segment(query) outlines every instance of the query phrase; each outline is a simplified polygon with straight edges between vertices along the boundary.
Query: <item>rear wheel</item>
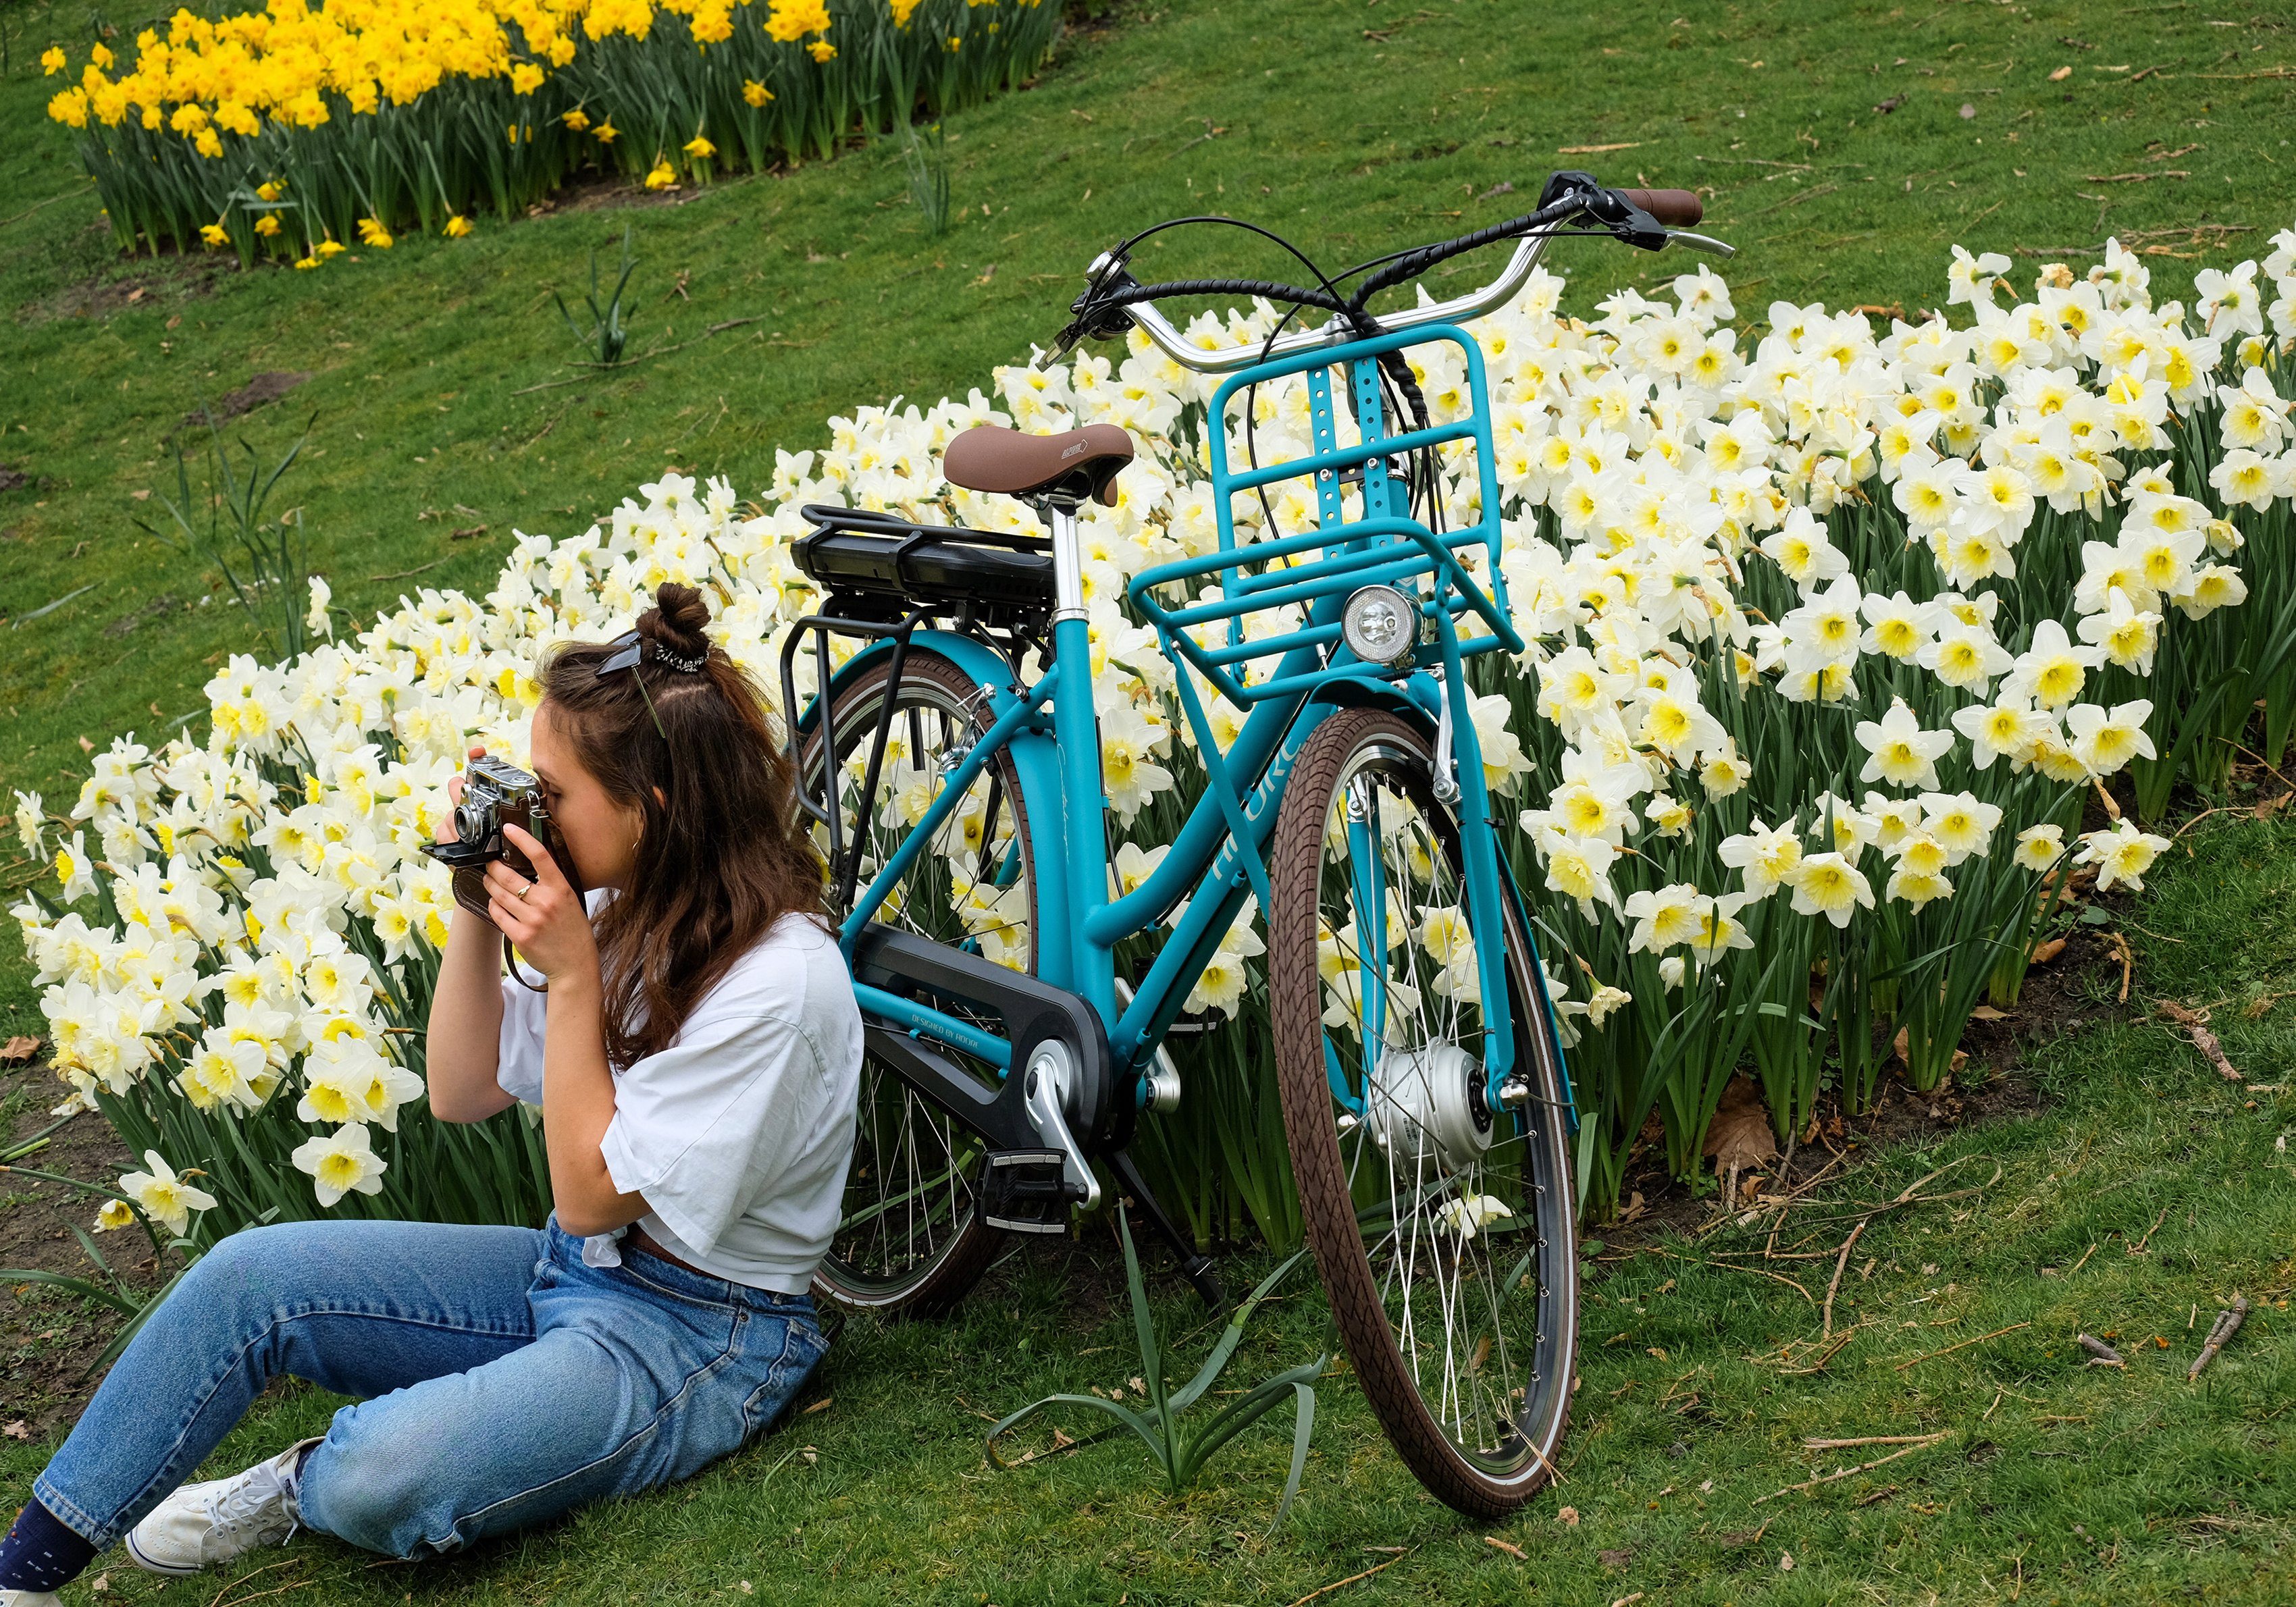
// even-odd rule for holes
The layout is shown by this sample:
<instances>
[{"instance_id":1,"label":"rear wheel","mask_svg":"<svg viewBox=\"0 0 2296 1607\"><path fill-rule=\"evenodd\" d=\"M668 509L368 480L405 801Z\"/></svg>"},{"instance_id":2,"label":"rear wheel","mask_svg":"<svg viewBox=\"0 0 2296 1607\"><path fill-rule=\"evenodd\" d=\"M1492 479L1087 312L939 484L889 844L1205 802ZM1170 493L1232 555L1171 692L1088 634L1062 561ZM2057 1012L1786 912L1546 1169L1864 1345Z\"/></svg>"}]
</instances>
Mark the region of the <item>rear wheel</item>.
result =
<instances>
[{"instance_id":1,"label":"rear wheel","mask_svg":"<svg viewBox=\"0 0 2296 1607\"><path fill-rule=\"evenodd\" d=\"M1575 1352L1577 1282L1559 1062L1549 1037L1546 991L1528 939L1510 915L1503 934L1517 1073L1531 1085L1527 1103L1493 1111L1483 1099L1483 1028L1456 817L1433 796L1431 746L1421 730L1382 710L1349 709L1330 717L1308 740L1287 787L1272 850L1269 974L1279 1092L1307 1230L1348 1354L1390 1440L1427 1488L1459 1511L1487 1519L1514 1511L1547 1481L1566 1421Z\"/></svg>"},{"instance_id":2,"label":"rear wheel","mask_svg":"<svg viewBox=\"0 0 2296 1607\"><path fill-rule=\"evenodd\" d=\"M981 1218L978 1198L988 1140L914 1091L891 1067L871 1054L862 1070L855 1145L835 1237L816 1276L816 1288L840 1305L903 1316L939 1314L955 1303L979 1278L999 1238ZM840 691L836 707L836 807L843 832L851 832L880 715L890 692L894 710L874 808L862 825L857 889L866 890L939 791L947 767L986 730L989 718L979 684L939 653L912 649L893 689L889 658ZM998 753L893 890L875 919L936 942L958 946L1025 972L1035 965L1036 887L1025 806L1009 755ZM812 797L822 797L823 740L817 728L801 751L800 773ZM944 1045L947 1058L992 1089L999 1084L996 1069ZM827 829L816 824L815 838L827 857ZM1001 1022L986 1015L980 1024L999 1030Z\"/></svg>"}]
</instances>

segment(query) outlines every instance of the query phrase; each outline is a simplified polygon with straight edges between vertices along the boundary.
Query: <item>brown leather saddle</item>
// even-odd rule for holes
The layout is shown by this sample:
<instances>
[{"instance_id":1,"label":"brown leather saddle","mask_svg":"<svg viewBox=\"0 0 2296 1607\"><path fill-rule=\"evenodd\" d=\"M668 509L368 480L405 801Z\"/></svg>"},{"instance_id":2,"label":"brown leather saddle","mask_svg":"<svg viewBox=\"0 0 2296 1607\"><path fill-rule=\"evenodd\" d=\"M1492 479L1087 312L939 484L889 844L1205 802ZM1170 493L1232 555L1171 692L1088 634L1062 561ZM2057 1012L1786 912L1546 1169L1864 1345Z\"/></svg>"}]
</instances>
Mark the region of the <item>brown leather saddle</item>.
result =
<instances>
[{"instance_id":1,"label":"brown leather saddle","mask_svg":"<svg viewBox=\"0 0 2296 1607\"><path fill-rule=\"evenodd\" d=\"M1013 496L1023 499L1041 497L1095 498L1104 505L1114 505L1114 480L1135 455L1134 443L1125 430L1111 424L1094 424L1069 431L1039 435L989 425L976 426L955 436L945 448L943 476L952 483L979 492Z\"/></svg>"}]
</instances>

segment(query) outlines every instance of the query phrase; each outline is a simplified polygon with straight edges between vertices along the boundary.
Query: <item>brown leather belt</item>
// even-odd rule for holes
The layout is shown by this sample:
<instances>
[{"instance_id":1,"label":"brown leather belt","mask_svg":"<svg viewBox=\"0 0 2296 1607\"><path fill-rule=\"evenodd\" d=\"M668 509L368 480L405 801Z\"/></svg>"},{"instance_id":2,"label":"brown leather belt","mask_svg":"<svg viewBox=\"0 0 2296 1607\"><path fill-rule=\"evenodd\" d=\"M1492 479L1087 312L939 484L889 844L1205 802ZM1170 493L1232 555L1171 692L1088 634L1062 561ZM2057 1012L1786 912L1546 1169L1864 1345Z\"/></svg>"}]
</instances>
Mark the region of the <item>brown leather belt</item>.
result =
<instances>
[{"instance_id":1,"label":"brown leather belt","mask_svg":"<svg viewBox=\"0 0 2296 1607\"><path fill-rule=\"evenodd\" d=\"M718 1275L707 1272L670 1253L655 1241L641 1227L633 1224L624 1240L624 1246L636 1249L701 1278L715 1278Z\"/></svg>"}]
</instances>

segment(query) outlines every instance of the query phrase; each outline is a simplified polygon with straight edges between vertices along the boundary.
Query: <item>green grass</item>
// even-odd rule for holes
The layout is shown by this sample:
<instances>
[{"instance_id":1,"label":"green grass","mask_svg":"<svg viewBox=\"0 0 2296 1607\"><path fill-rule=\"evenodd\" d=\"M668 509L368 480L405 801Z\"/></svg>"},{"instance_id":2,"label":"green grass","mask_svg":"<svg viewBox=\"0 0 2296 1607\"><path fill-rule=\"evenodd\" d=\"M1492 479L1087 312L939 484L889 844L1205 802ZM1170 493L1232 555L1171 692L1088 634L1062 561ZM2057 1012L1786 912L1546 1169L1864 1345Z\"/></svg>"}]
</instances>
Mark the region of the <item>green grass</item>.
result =
<instances>
[{"instance_id":1,"label":"green grass","mask_svg":"<svg viewBox=\"0 0 2296 1607\"><path fill-rule=\"evenodd\" d=\"M1050 1391L1122 1385L1137 1366L1106 1234L1015 1259L947 1324L844 1328L801 1416L676 1492L603 1508L465 1557L401 1569L312 1537L247 1566L284 1565L226 1597L308 1581L326 1603L734 1601L744 1579L758 1601L927 1603L1288 1602L1403 1553L1341 1603L1608 1603L1638 1589L1664 1603L1977 1603L2282 1602L2296 1556L2296 1491L2290 1488L2296 1351L2284 1304L2296 1281L2296 1174L2275 1142L2296 1126L2296 1095L2230 1086L2144 1012L2157 997L2210 1004L2234 1063L2272 1076L2296 1059L2296 1001L2251 1019L2243 1003L2295 988L2296 824L2207 822L2128 917L2137 982L2126 1009L2112 965L2075 979L2079 1025L2036 1048L2029 1070L2040 1101L2029 1114L1881 1152L1797 1205L1778 1242L1822 1258L1767 1264L1808 1289L1717 1267L1718 1251L1760 1250L1767 1225L1597 1261L1564 1486L1505 1526L1469 1525L1422 1495L1344 1378L1325 1383L1304 1492L1285 1528L1267 1537L1289 1452L1288 1413L1244 1436L1188 1497L1166 1498L1136 1447L1114 1439L1006 1472L982 1462L984 1420ZM1834 1250L1863 1211L1947 1165L1929 1193L1986 1185L1981 1193L1878 1218L1860 1239L1843 1281L1835 1325L1862 1324L1821 1373L1789 1376L1775 1359L1784 1345L1808 1365ZM1317 1300L1303 1286L1257 1318L1227 1381L1243 1385L1314 1356L1324 1341ZM266 1404L216 1458L234 1468L322 1427L332 1402L308 1391ZM1938 1433L1951 1439L1808 1494L1762 1496L1897 1448L1809 1452L1803 1438ZM161 1586L114 1560L107 1598L194 1607L217 1600L220 1578ZM1168 1333L1196 1332L1173 1371L1184 1377L1212 1335L1185 1288L1160 1265L1152 1278ZM2196 1386L2184 1376L2218 1306L2238 1290L2258 1304L2245 1328ZM0 1499L20 1500L46 1447L0 1441ZM2119 1335L2128 1372L2085 1368L2078 1331ZM1013 1451L1050 1444L1039 1424Z\"/></svg>"},{"instance_id":2,"label":"green grass","mask_svg":"<svg viewBox=\"0 0 2296 1607\"><path fill-rule=\"evenodd\" d=\"M308 509L315 564L363 619L413 585L485 586L512 528L569 534L665 464L762 487L777 448L816 445L826 415L860 403L962 391L1058 327L1082 263L1120 232L1187 209L1236 211L1342 261L1513 214L1552 166L1592 162L1605 176L1711 186L1710 226L1744 249L1731 275L1750 319L1773 298L1919 307L1942 299L1946 249L2095 248L2107 233L2246 225L2210 249L2229 264L2290 220L2289 84L2296 38L2271 16L2218 28L2200 5L1528 5L1513 0L1136 0L1066 43L1035 86L952 122L955 227L926 240L890 145L662 207L576 209L304 275L115 258L29 61L85 12L0 3L12 70L0 81L0 458L42 479L0 498L0 611L13 619L91 581L94 590L4 636L0 783L70 799L85 764L77 739L168 729L226 652L255 648L251 623L197 599L209 578L135 529L172 473L165 439L184 415L265 370L309 370L313 380L242 427L275 451L318 414L287 500ZM293 1601L608 1602L740 1598L927 1603L1289 1601L1404 1554L1332 1602L1666 1602L2280 1600L2291 1569L2286 1408L2296 1386L2284 1311L2267 1305L2197 1388L2182 1371L2220 1298L2286 1299L2296 1098L2229 1088L2176 1039L2113 1004L2114 972L2083 1029L2035 1049L2038 1111L1874 1161L1809 1199L1785 1236L1830 1250L1860 1209L1954 1160L1945 1189L2001 1175L1981 1197L1898 1212L1866 1230L1837 1320L1868 1324L1821 1374L1789 1377L1761 1357L1818 1334L1819 1314L1791 1287L1737 1273L1652 1251L1600 1267L1565 1488L1499 1530L1521 1562L1419 1493L1343 1379L1326 1385L1306 1489L1290 1523L1266 1539L1289 1444L1280 1425L1255 1431L1185 1500L1162 1497L1137 1455L1114 1441L1000 1474L981 1463L981 1415L1135 1371L1107 1245L1029 1254L947 1325L846 1329L820 1385L832 1401L678 1492L412 1571L305 1538L242 1594L298 1584ZM2210 821L2137 910L2136 1000L2213 1001L2233 1060L2274 1077L2296 1052L2296 1002L2249 1021L2236 1001L2296 987L2296 827ZM758 317L606 379L583 377L553 302L636 219L640 351ZM1955 1438L1803 1496L1757 1497L1877 1452L1807 1453L1801 1438L1940 1431ZM1322 1336L1311 1299L1265 1313L1234 1376L1257 1378L1314 1354ZM1580 311L1617 283L1652 283L1688 265L1578 242L1562 252ZM323 1423L330 1403L306 1393L267 1403L217 1459L236 1466ZM1150 253L1154 273L1275 271L1273 258L1204 237ZM107 1599L211 1603L218 1580L160 1587L118 1565ZM2110 1328L2141 1352L2126 1374L2084 1369L2070 1341ZM49 1447L0 1439L0 1499L19 1500ZM13 954L0 973L0 1015L36 1021L35 994ZM2152 258L2162 294L2179 294L2196 260ZM2032 1325L1899 1371L1906 1359L2022 1322ZM1175 1332L1200 1319L1168 1278L1160 1299ZM2085 176L2172 168L2191 176L2099 185ZM1821 1297L1831 1260L1782 1264ZM1563 158L1558 146L1626 143L1632 150Z\"/></svg>"}]
</instances>

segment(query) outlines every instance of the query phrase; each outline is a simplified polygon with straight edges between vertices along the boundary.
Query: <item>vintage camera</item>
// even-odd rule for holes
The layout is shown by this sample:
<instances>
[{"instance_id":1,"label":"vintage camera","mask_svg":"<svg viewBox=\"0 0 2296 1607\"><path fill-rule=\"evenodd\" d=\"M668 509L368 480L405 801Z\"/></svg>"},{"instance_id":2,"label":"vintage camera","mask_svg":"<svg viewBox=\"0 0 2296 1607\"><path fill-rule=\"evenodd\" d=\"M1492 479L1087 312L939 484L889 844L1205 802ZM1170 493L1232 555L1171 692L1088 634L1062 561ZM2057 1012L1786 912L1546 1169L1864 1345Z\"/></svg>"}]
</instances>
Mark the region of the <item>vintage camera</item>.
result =
<instances>
[{"instance_id":1,"label":"vintage camera","mask_svg":"<svg viewBox=\"0 0 2296 1607\"><path fill-rule=\"evenodd\" d=\"M533 877L534 866L504 832L505 824L519 826L540 840L578 895L582 890L571 859L545 804L535 775L494 757L473 759L465 772L463 796L454 812L457 840L427 844L422 852L453 869L453 889L458 903L483 917L488 914L488 898L483 878L485 865L499 859L521 876Z\"/></svg>"}]
</instances>

